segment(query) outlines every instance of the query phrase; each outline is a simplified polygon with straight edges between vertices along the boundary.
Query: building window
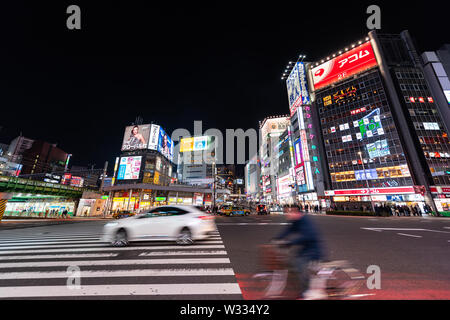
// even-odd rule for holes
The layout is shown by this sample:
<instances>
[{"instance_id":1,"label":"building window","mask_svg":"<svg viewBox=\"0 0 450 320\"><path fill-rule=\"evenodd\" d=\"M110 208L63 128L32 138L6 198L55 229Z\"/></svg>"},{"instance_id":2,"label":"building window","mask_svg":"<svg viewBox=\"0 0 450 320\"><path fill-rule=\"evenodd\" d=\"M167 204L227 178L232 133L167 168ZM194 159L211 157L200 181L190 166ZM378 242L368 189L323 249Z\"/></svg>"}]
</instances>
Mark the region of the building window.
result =
<instances>
[{"instance_id":1,"label":"building window","mask_svg":"<svg viewBox=\"0 0 450 320\"><path fill-rule=\"evenodd\" d=\"M402 76L401 72L396 72L396 75L398 79L402 79Z\"/></svg>"},{"instance_id":2,"label":"building window","mask_svg":"<svg viewBox=\"0 0 450 320\"><path fill-rule=\"evenodd\" d=\"M405 91L406 90L406 86L404 84L400 84L400 86L401 90Z\"/></svg>"}]
</instances>

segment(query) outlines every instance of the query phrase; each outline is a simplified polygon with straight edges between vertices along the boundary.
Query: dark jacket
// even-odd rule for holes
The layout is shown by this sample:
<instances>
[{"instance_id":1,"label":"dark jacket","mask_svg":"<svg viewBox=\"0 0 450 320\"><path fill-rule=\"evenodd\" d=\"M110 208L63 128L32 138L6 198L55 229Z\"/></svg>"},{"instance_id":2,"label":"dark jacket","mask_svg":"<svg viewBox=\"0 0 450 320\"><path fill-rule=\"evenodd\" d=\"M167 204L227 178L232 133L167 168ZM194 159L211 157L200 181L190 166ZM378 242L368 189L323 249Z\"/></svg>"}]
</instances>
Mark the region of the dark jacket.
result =
<instances>
[{"instance_id":1,"label":"dark jacket","mask_svg":"<svg viewBox=\"0 0 450 320\"><path fill-rule=\"evenodd\" d=\"M275 239L282 239L292 235L297 236L293 240L288 243L291 245L299 245L300 247L298 253L298 255L310 258L312 260L321 260L325 259L325 255L322 246L319 233L316 228L311 219L308 215L304 215L304 216L296 220Z\"/></svg>"}]
</instances>

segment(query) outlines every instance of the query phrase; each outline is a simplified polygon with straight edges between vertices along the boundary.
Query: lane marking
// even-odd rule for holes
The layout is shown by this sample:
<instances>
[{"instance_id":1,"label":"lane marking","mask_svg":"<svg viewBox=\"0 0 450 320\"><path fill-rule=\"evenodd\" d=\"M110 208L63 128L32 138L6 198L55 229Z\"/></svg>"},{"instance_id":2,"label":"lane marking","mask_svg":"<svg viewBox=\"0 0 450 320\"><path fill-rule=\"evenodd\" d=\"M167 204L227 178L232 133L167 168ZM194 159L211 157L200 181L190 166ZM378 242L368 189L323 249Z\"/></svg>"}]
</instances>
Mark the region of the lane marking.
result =
<instances>
[{"instance_id":1,"label":"lane marking","mask_svg":"<svg viewBox=\"0 0 450 320\"><path fill-rule=\"evenodd\" d=\"M230 262L229 258L186 258L182 259L135 259L125 260L127 259L119 260L104 260L82 261L59 261L37 262L22 262L4 263L0 263L0 268L10 268L33 267L48 267L71 266L81 266L122 265L143 265L166 264L229 264Z\"/></svg>"},{"instance_id":2,"label":"lane marking","mask_svg":"<svg viewBox=\"0 0 450 320\"><path fill-rule=\"evenodd\" d=\"M208 295L215 294L219 295L230 294L242 294L238 283L184 283L180 284L155 284L133 285L128 284L120 285L97 285L81 286L80 289L70 289L66 286L30 286L8 287L2 287L0 294L1 299L2 298L62 297L87 296L115 296L138 295L152 296L155 295Z\"/></svg>"},{"instance_id":3,"label":"lane marking","mask_svg":"<svg viewBox=\"0 0 450 320\"><path fill-rule=\"evenodd\" d=\"M131 270L112 270L81 271L81 277L86 278L96 278L119 277L153 277L176 276L214 276L235 275L235 274L232 268L201 268L199 269L153 269ZM52 271L48 272L22 272L0 273L0 280L17 279L48 279L67 278L68 275L66 271Z\"/></svg>"},{"instance_id":4,"label":"lane marking","mask_svg":"<svg viewBox=\"0 0 450 320\"><path fill-rule=\"evenodd\" d=\"M132 247L134 246L126 247L113 247L109 246L94 248L77 248L65 249L67 248L59 249L50 249L28 250L14 250L0 251L0 255L16 254L25 253L43 253L66 252L83 252L106 251L126 251L149 250L161 250L176 249L180 250L201 249L223 249L226 247L223 245L196 245L184 246L175 245L171 246L140 246Z\"/></svg>"},{"instance_id":5,"label":"lane marking","mask_svg":"<svg viewBox=\"0 0 450 320\"><path fill-rule=\"evenodd\" d=\"M228 253L227 252L223 250L213 251L198 251L192 250L194 251L162 251L156 252L158 251L152 252L145 252L138 255L141 256L166 256L175 255L173 256L182 255L225 255Z\"/></svg>"},{"instance_id":6,"label":"lane marking","mask_svg":"<svg viewBox=\"0 0 450 320\"><path fill-rule=\"evenodd\" d=\"M92 241L97 240L97 241L101 239L101 237L97 237L95 238L70 238L52 239L32 240L24 240L20 239L12 240L4 240L0 241L0 243L8 245L12 245L17 244L24 243L35 244L33 243L39 244L54 243L58 243L64 241L76 242L79 241L86 241L90 240Z\"/></svg>"},{"instance_id":7,"label":"lane marking","mask_svg":"<svg viewBox=\"0 0 450 320\"><path fill-rule=\"evenodd\" d=\"M374 231L384 231L382 230L391 231L424 231L442 233L450 233L449 231L434 230L417 228L369 228L361 227L361 229L369 230Z\"/></svg>"},{"instance_id":8,"label":"lane marking","mask_svg":"<svg viewBox=\"0 0 450 320\"><path fill-rule=\"evenodd\" d=\"M46 244L47 245L60 244L60 242L42 242L34 244L26 242L19 242L21 243L17 243L0 245L0 249L11 247L20 246L20 244L30 244L30 247L33 247L35 244L36 246L37 247L41 247L38 245L42 245ZM76 241L70 241L70 244L80 244L97 243L97 245L100 241L99 240L93 241L80 241L74 240Z\"/></svg>"},{"instance_id":9,"label":"lane marking","mask_svg":"<svg viewBox=\"0 0 450 320\"><path fill-rule=\"evenodd\" d=\"M4 256L0 259L5 260L25 260L30 259L28 260L37 259L50 259L71 258L91 258L110 257L114 257L118 256L118 253L99 253L97 254L70 254L48 255L42 255L38 254L34 255L18 256Z\"/></svg>"},{"instance_id":10,"label":"lane marking","mask_svg":"<svg viewBox=\"0 0 450 320\"><path fill-rule=\"evenodd\" d=\"M401 233L396 233L399 235L407 236L411 237L422 238L422 236L414 235L407 234Z\"/></svg>"}]
</instances>

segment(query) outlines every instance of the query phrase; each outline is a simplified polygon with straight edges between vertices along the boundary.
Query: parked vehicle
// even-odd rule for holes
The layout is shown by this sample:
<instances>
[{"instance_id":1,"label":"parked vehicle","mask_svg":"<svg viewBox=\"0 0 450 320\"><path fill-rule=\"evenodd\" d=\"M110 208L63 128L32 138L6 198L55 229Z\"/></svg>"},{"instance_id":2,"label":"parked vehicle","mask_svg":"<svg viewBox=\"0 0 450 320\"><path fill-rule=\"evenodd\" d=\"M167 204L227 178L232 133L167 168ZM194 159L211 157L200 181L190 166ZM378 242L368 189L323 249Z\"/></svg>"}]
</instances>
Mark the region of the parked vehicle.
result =
<instances>
[{"instance_id":1,"label":"parked vehicle","mask_svg":"<svg viewBox=\"0 0 450 320\"><path fill-rule=\"evenodd\" d=\"M124 246L134 241L168 240L175 241L179 244L190 244L197 240L208 238L212 232L216 230L216 226L214 220L214 216L201 211L193 206L161 206L146 212L114 222L107 223L104 227L102 241L110 243L116 246Z\"/></svg>"}]
</instances>

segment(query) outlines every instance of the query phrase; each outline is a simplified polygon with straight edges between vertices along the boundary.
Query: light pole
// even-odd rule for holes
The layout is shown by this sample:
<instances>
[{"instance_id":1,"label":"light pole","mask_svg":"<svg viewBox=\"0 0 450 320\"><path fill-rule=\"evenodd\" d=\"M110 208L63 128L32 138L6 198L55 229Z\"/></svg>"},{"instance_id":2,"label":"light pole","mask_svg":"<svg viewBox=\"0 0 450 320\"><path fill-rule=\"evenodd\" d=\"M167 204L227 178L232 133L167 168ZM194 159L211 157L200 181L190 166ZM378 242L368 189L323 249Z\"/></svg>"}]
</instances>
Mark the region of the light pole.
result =
<instances>
[{"instance_id":1,"label":"light pole","mask_svg":"<svg viewBox=\"0 0 450 320\"><path fill-rule=\"evenodd\" d=\"M360 157L361 162L363 167L364 175L366 182L367 187L369 192L369 195L373 212L375 212L375 209L371 193L370 188L366 174L366 172L363 159L362 156L362 152L360 151L359 150L358 154Z\"/></svg>"}]
</instances>

